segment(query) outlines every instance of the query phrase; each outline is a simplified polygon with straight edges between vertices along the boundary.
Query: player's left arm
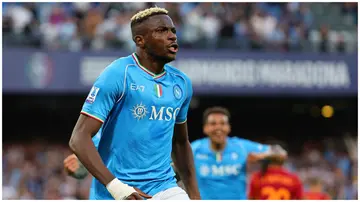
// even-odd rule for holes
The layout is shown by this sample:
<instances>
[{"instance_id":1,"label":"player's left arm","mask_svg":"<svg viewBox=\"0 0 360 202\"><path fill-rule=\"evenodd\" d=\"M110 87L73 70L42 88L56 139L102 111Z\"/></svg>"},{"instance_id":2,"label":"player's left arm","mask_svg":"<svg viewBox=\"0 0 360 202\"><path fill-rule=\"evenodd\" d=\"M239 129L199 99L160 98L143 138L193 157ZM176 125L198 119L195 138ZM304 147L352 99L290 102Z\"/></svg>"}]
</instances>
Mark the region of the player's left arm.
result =
<instances>
[{"instance_id":1,"label":"player's left arm","mask_svg":"<svg viewBox=\"0 0 360 202\"><path fill-rule=\"evenodd\" d=\"M252 162L254 162L268 158L272 158L285 159L287 158L287 152L279 145L266 145L248 140L245 141L243 145L245 146L248 153L248 156L247 161L251 163Z\"/></svg>"},{"instance_id":2,"label":"player's left arm","mask_svg":"<svg viewBox=\"0 0 360 202\"><path fill-rule=\"evenodd\" d=\"M190 103L192 96L192 88L191 83L192 82L188 81L187 90L186 88L184 92L185 100L176 118L176 123L174 128L174 132L172 148L172 159L179 175L181 179L186 191L191 199L200 199L200 194L198 188L196 177L193 154L192 150L188 136L187 119L187 114Z\"/></svg>"}]
</instances>

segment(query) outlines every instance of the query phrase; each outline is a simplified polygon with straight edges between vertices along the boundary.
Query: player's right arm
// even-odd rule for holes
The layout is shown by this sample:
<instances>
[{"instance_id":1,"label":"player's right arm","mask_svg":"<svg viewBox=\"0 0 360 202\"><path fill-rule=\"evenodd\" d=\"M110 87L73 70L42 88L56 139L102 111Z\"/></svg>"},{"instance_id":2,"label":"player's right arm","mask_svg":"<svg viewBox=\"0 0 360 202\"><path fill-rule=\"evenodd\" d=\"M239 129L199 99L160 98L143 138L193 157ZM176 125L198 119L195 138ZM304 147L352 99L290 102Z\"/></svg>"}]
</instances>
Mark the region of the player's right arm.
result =
<instances>
[{"instance_id":1,"label":"player's right arm","mask_svg":"<svg viewBox=\"0 0 360 202\"><path fill-rule=\"evenodd\" d=\"M279 145L266 145L248 140L242 139L244 140L239 141L241 145L246 151L248 155L247 160L248 163L255 162L268 158L272 158L285 159L287 158L287 152Z\"/></svg>"},{"instance_id":2,"label":"player's right arm","mask_svg":"<svg viewBox=\"0 0 360 202\"><path fill-rule=\"evenodd\" d=\"M64 168L68 175L73 177L76 179L84 179L88 174L88 172L84 165L81 163L75 154L71 154L64 159ZM93 142L96 148L97 148L100 140L101 135L99 131L92 139Z\"/></svg>"},{"instance_id":3,"label":"player's right arm","mask_svg":"<svg viewBox=\"0 0 360 202\"><path fill-rule=\"evenodd\" d=\"M74 153L84 165L92 175L98 179L103 185L107 185L115 178L106 167L102 161L100 156L93 143L91 138L95 135L100 128L102 124L102 122L89 116L82 114L81 113L79 118L72 133L72 135L69 144L70 147Z\"/></svg>"},{"instance_id":4,"label":"player's right arm","mask_svg":"<svg viewBox=\"0 0 360 202\"><path fill-rule=\"evenodd\" d=\"M124 94L124 89L125 72L124 68L115 61L103 71L94 84L83 106L81 113L73 130L69 144L70 148L83 164L90 173L103 184L114 198L118 200L121 199L142 199L135 189L123 183L114 176L107 168L103 162L92 140L92 138L99 130L115 104Z\"/></svg>"}]
</instances>

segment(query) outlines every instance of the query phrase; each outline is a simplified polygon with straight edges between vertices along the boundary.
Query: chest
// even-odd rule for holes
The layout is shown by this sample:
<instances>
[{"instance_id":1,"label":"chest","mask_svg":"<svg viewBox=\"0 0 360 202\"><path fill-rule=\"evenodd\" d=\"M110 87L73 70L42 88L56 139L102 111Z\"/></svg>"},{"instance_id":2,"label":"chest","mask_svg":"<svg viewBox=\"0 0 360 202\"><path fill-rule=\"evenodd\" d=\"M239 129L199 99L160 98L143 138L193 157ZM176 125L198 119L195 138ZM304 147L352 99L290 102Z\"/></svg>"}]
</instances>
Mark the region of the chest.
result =
<instances>
[{"instance_id":1,"label":"chest","mask_svg":"<svg viewBox=\"0 0 360 202\"><path fill-rule=\"evenodd\" d=\"M129 76L126 83L127 87L125 94L125 107L130 109L133 115L137 119L144 119L164 121L175 121L176 117L179 112L184 101L186 96L186 92L185 89L186 85L179 79L170 75L165 75L164 78L154 79L142 76Z\"/></svg>"},{"instance_id":2,"label":"chest","mask_svg":"<svg viewBox=\"0 0 360 202\"><path fill-rule=\"evenodd\" d=\"M221 154L213 152L200 152L196 153L194 157L195 159L195 163L198 175L203 178L207 178L212 177L212 178L223 177L231 177L238 176L246 172L246 159L244 155L239 152L235 150L233 151L225 152Z\"/></svg>"}]
</instances>

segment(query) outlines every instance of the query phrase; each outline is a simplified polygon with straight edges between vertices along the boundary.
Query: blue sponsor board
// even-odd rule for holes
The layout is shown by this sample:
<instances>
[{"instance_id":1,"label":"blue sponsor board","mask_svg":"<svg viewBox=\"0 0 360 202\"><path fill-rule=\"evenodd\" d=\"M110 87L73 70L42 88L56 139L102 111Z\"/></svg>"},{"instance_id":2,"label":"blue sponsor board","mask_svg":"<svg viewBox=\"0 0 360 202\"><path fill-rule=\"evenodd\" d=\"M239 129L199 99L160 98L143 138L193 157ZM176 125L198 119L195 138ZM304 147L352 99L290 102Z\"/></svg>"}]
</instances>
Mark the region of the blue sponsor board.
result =
<instances>
[{"instance_id":1,"label":"blue sponsor board","mask_svg":"<svg viewBox=\"0 0 360 202\"><path fill-rule=\"evenodd\" d=\"M357 95L357 53L340 55L334 54L272 53L240 53L228 51L205 51L183 50L172 64L186 73L192 80L195 95L205 94L212 95L285 95L317 96L326 95L334 96ZM47 52L31 49L5 49L3 53L3 92L33 93L46 93L69 92L88 93L94 81L105 67L117 58L130 55L126 52Z\"/></svg>"}]
</instances>

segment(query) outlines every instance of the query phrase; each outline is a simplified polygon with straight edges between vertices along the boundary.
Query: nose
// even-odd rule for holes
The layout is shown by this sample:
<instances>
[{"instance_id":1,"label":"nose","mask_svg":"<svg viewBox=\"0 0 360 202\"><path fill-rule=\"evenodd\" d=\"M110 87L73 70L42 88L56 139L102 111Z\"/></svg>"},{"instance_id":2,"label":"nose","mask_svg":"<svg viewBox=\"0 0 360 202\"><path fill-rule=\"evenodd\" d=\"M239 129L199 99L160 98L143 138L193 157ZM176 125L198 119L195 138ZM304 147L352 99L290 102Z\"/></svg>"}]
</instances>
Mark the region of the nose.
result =
<instances>
[{"instance_id":1,"label":"nose","mask_svg":"<svg viewBox=\"0 0 360 202\"><path fill-rule=\"evenodd\" d=\"M222 128L221 125L222 124L216 124L214 128L216 129L214 130L220 130Z\"/></svg>"},{"instance_id":2,"label":"nose","mask_svg":"<svg viewBox=\"0 0 360 202\"><path fill-rule=\"evenodd\" d=\"M168 39L172 41L176 41L177 39L177 35L171 31L170 30L168 37Z\"/></svg>"}]
</instances>

